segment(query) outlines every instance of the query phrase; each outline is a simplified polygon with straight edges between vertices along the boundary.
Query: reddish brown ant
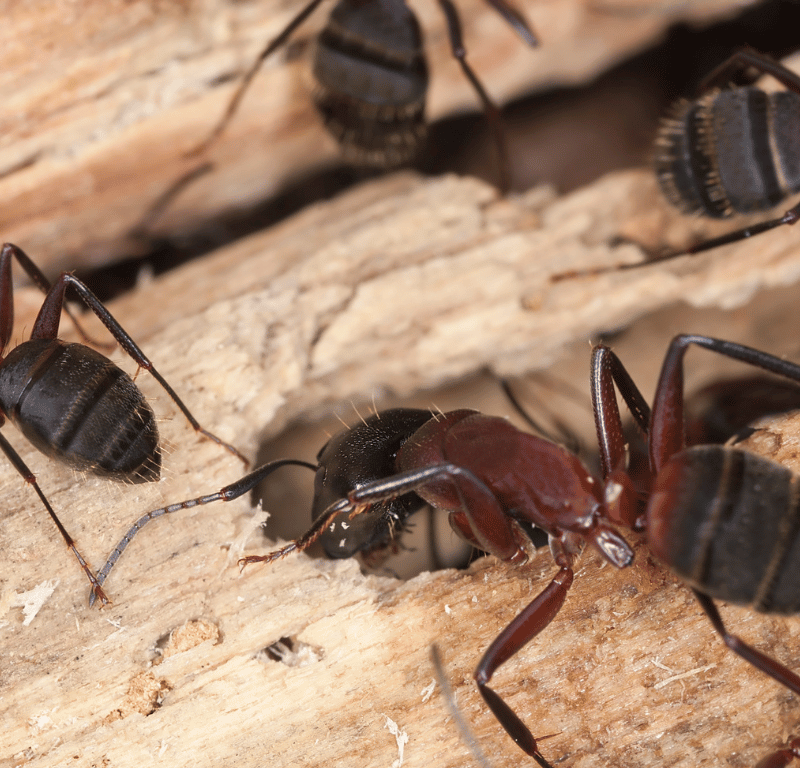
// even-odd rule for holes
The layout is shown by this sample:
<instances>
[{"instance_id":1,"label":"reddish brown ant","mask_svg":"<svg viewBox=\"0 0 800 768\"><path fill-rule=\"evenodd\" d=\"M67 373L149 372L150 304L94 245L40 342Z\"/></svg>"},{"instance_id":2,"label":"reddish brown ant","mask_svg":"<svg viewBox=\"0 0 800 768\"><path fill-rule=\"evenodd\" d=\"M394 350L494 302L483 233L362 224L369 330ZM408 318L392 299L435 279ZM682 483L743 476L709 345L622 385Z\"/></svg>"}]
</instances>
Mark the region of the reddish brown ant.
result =
<instances>
[{"instance_id":1,"label":"reddish brown ant","mask_svg":"<svg viewBox=\"0 0 800 768\"><path fill-rule=\"evenodd\" d=\"M72 287L86 306L95 313L128 355L143 369L148 370L176 404L196 431L220 445L248 464L237 450L203 428L127 333L83 282L69 273L62 273L52 287L33 261L18 247L6 243L0 252L0 427L8 419L44 454L78 470L132 483L155 481L160 477L161 461L158 431L153 411L130 377L104 355L82 344L64 342L57 337L67 287ZM30 338L5 354L13 329L12 258L16 260L46 296L33 327ZM98 580L43 493L32 471L0 432L0 449L27 483L31 484L91 583L93 591L105 604L108 600Z\"/></svg>"},{"instance_id":2,"label":"reddish brown ant","mask_svg":"<svg viewBox=\"0 0 800 768\"><path fill-rule=\"evenodd\" d=\"M420 26L415 14L404 0L339 0L316 42L313 66L316 88L313 99L326 127L341 145L346 160L356 165L392 168L406 164L416 158L427 133L424 111L429 79ZM479 97L490 125L498 156L501 189L506 191L510 185L507 149L499 110L466 60L459 15L452 0L438 0L446 21L452 54ZM264 61L287 42L292 33L317 9L323 0L311 0L262 51L244 75L220 120L207 139L192 154L203 152L217 140L235 114L246 91ZM531 47L538 45L537 39L522 15L505 0L486 0Z\"/></svg>"},{"instance_id":3,"label":"reddish brown ant","mask_svg":"<svg viewBox=\"0 0 800 768\"><path fill-rule=\"evenodd\" d=\"M684 431L683 359L688 346L695 345L800 383L800 366L743 345L699 335L680 335L669 344L651 409L615 353L603 344L594 348L591 366L591 389L603 479L596 479L573 453L544 439L518 430L506 420L467 410L453 411L406 424L407 432L386 443L392 450L338 457L340 461L386 474L347 489L331 488L343 497L330 503L303 536L269 555L244 557L243 563L271 562L338 530L347 537L350 525L367 519L354 538L359 541L385 521L378 510L412 494L438 509L448 510L452 527L469 542L504 561L520 565L528 559L530 524L547 531L558 572L547 587L501 632L482 657L474 676L485 702L514 741L543 768L550 768L531 731L489 685L494 671L549 625L563 604L573 580L573 562L587 542L614 566L627 567L633 562L633 551L616 527L645 531L650 550L688 584L726 646L800 696L800 676L726 631L714 600L753 605L757 611L789 614L799 612L800 529L797 486L800 480L783 466L735 447L712 445L686 447ZM617 389L647 439L649 460L644 489L636 489L626 469L626 444L617 398ZM156 511L153 516L244 494L281 465L306 463L286 460L266 465L216 493ZM796 741L766 758L759 768L785 766L800 750ZM98 577L101 583L131 537L150 517L144 516L119 545ZM330 479L321 463L317 470L317 495Z\"/></svg>"}]
</instances>

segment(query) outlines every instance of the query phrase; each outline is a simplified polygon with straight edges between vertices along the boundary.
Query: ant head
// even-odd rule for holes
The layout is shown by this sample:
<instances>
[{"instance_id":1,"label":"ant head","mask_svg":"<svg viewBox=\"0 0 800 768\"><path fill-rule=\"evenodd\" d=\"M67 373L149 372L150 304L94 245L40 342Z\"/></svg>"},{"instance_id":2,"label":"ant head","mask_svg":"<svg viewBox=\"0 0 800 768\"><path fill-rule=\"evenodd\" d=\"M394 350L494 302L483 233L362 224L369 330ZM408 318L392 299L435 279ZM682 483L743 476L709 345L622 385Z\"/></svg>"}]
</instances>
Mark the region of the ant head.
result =
<instances>
[{"instance_id":1,"label":"ant head","mask_svg":"<svg viewBox=\"0 0 800 768\"><path fill-rule=\"evenodd\" d=\"M347 497L350 492L366 484L392 476L397 472L395 461L398 450L417 429L432 417L428 410L397 408L380 412L335 435L319 452L312 515L315 520L337 501ZM407 518L424 504L421 498L412 492L389 501L383 502L355 515L348 510L334 517L319 538L327 556L339 558L349 557L359 552L369 552L388 546L398 529L402 529Z\"/></svg>"}]
</instances>

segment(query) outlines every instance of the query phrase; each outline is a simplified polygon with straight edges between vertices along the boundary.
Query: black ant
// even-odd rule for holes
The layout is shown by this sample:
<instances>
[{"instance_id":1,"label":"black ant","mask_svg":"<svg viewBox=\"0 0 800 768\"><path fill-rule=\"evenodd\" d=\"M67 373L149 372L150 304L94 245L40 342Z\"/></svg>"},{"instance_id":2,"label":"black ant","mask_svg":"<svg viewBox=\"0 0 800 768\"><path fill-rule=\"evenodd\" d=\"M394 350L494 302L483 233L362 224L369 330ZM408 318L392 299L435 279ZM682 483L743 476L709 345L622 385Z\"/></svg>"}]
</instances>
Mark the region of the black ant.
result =
<instances>
[{"instance_id":1,"label":"black ant","mask_svg":"<svg viewBox=\"0 0 800 768\"><path fill-rule=\"evenodd\" d=\"M296 459L281 459L266 464L241 481L248 484L247 490L234 490L234 486L227 486L225 500L231 500L250 490L277 469L286 466L302 466L315 472L314 495L311 508L311 519L316 520L334 503L345 496L352 490L393 475L397 453L410 435L435 416L430 410L399 407L385 410L360 419L358 423L341 431L329 439L317 453L316 464ZM330 522L329 527L320 534L318 541L327 556L334 559L347 558L360 555L368 566L378 561L381 557L409 527L409 518L428 504L417 493L407 493L374 505L356 517L346 514ZM98 574L98 580L102 584L124 551L138 532L153 519L186 508L219 500L222 496L214 495L190 502L182 502L148 512L132 525ZM506 380L500 380L500 387L515 411L533 430L551 441L567 445L572 450L579 450L579 440L559 418L555 416L554 431L548 430L527 412ZM541 531L529 533L537 544L542 545ZM92 594L89 605L95 601Z\"/></svg>"},{"instance_id":2,"label":"black ant","mask_svg":"<svg viewBox=\"0 0 800 768\"><path fill-rule=\"evenodd\" d=\"M326 501L337 495L303 536L269 555L244 557L241 563L271 562L326 537L335 545L340 536L349 544L369 542L372 532L384 541L387 507L413 494L437 509L447 510L452 528L474 546L518 566L528 561L530 525L546 530L558 572L548 586L498 635L479 663L474 676L486 704L517 745L544 768L551 768L529 729L489 685L495 670L549 625L561 609L573 580L573 561L588 542L615 568L631 566L634 552L616 527L645 531L650 551L688 584L726 646L800 696L800 676L726 631L714 600L753 605L757 611L789 614L800 611L797 577L800 555L796 476L777 463L730 446L704 445L687 448L684 437L683 359L691 344L800 383L800 366L736 343L698 335L681 335L674 338L665 357L651 409L615 353L603 344L593 350L590 382L603 479L595 478L572 452L545 439L521 431L503 419L463 409L402 422L396 412L386 412L387 426L407 431L384 443L335 457L332 465L368 469L363 475L385 474L349 488L333 485ZM214 494L170 506L142 518L116 548L97 578L101 583L134 533L153 516L214 501L238 498L281 465L305 463L285 459L264 466ZM636 485L626 469L627 447L617 400L617 389L648 440L649 467ZM800 754L800 739L761 762L759 768L778 768ZM323 465L317 468L316 494L323 495L332 479ZM347 452L354 448L345 440L338 445Z\"/></svg>"},{"instance_id":3,"label":"black ant","mask_svg":"<svg viewBox=\"0 0 800 768\"><path fill-rule=\"evenodd\" d=\"M186 406L128 334L80 279L64 272L52 286L31 259L19 247L6 243L0 251L0 427L8 420L14 423L31 443L45 455L81 471L133 483L155 481L160 477L161 457L155 414L131 378L108 358L81 343L67 343L57 337L67 288L71 286L86 306L95 313L115 339L140 368L150 372L187 418L192 427L248 464L237 450L200 426ZM46 294L29 338L5 355L13 329L12 257L16 259L36 285ZM0 449L27 483L31 484L91 583L93 592L105 603L109 602L98 580L46 498L32 472L1 432Z\"/></svg>"},{"instance_id":4,"label":"black ant","mask_svg":"<svg viewBox=\"0 0 800 768\"><path fill-rule=\"evenodd\" d=\"M694 101L680 101L673 108L673 115L663 123L656 144L655 171L661 189L669 201L685 213L720 218L768 210L800 190L800 148L797 137L800 133L800 77L781 64L750 48L735 53L707 76L699 88L707 94ZM781 225L796 223L800 214L800 203L779 217L694 245L686 252L697 253L753 236ZM718 90L737 71L748 67L776 78L787 90L769 93L754 86Z\"/></svg>"},{"instance_id":5,"label":"black ant","mask_svg":"<svg viewBox=\"0 0 800 768\"><path fill-rule=\"evenodd\" d=\"M716 68L702 82L698 90L708 93L692 101L681 100L672 106L672 115L664 121L657 137L654 164L657 180L667 200L685 213L718 219L769 210L800 189L800 76L773 59L752 49L744 49L736 52ZM751 237L783 225L794 225L800 218L799 202L779 216L693 245L681 251L653 254L645 261L556 274L553 281L620 270L634 269L685 255L692 255ZM750 68L774 76L787 90L769 93L755 86L720 88L737 72Z\"/></svg>"},{"instance_id":6,"label":"black ant","mask_svg":"<svg viewBox=\"0 0 800 768\"><path fill-rule=\"evenodd\" d=\"M137 533L151 520L169 513L219 500L232 500L251 490L273 472L285 466L303 466L315 472L314 495L311 512L312 519L316 520L352 489L371 484L393 474L397 453L408 438L434 417L429 409L393 408L374 414L333 436L317 453L317 464L295 459L281 459L268 463L217 494L152 510L136 521L118 544L97 576L98 582L102 585L119 558ZM374 505L362 514L352 519L349 512L329 521L327 527L317 538L327 556L333 558L348 558L360 553L366 560L377 559L407 528L409 517L427 504L417 493L408 492ZM90 598L90 606L94 601L93 593Z\"/></svg>"},{"instance_id":7,"label":"black ant","mask_svg":"<svg viewBox=\"0 0 800 768\"><path fill-rule=\"evenodd\" d=\"M427 134L424 111L429 79L419 21L403 0L339 0L316 42L313 66L316 88L313 98L327 129L340 143L346 160L356 165L391 168L406 164L416 157ZM452 0L438 0L446 20L452 53L478 95L490 125L497 151L500 171L500 188L505 191L510 185L507 148L499 110L467 62L459 15ZM266 47L246 72L220 120L209 136L192 154L202 153L217 140L235 114L244 95L264 60L285 44L293 32L316 10L323 0L311 0ZM538 45L538 41L522 15L505 0L486 0L531 47Z\"/></svg>"}]
</instances>

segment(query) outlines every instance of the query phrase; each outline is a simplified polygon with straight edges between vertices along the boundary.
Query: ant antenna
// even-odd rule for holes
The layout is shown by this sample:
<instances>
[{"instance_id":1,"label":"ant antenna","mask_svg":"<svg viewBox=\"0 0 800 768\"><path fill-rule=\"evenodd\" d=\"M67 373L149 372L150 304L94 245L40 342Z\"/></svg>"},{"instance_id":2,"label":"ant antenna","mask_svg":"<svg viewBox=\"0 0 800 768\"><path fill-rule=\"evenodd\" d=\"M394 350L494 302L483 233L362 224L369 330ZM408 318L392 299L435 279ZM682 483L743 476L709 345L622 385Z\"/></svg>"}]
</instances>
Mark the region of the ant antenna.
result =
<instances>
[{"instance_id":1,"label":"ant antenna","mask_svg":"<svg viewBox=\"0 0 800 768\"><path fill-rule=\"evenodd\" d=\"M434 643L430 648L430 656L434 669L436 678L450 714L461 734L462 738L478 764L482 768L493 768L479 745L456 703L454 691L450 685L445 671L438 646Z\"/></svg>"}]
</instances>

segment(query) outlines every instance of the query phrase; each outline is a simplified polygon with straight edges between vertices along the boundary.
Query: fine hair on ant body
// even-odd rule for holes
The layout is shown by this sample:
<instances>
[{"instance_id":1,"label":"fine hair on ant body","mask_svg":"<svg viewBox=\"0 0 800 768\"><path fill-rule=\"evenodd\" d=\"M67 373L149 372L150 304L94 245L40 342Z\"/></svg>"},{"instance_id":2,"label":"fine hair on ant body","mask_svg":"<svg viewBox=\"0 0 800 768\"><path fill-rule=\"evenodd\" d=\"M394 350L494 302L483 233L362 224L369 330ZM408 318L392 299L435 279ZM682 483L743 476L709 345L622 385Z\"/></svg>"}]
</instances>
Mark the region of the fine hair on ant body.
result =
<instances>
[{"instance_id":1,"label":"fine hair on ant body","mask_svg":"<svg viewBox=\"0 0 800 768\"><path fill-rule=\"evenodd\" d=\"M595 478L572 452L545 439L521 431L505 420L464 409L416 419L391 411L370 418L386 417L385 441L355 453L344 432L323 449L340 450L342 454L317 466L289 459L267 464L218 492L158 510L138 520L116 548L97 577L101 583L134 534L153 517L210 502L238 498L282 465L303 464L317 470L316 491L326 505L304 536L265 556L247 556L241 563L272 562L329 535L351 537L351 526L358 531L351 541L364 543L372 531L383 541L386 506L413 494L437 509L448 511L452 528L473 545L510 564L522 565L528 560L530 525L547 531L557 571L552 580L493 641L473 674L485 703L516 744L543 768L552 768L528 727L489 685L495 671L549 625L561 610L574 578L574 564L584 545L591 544L612 567L630 567L635 553L617 528L644 531L651 553L688 584L718 634L730 649L799 696L800 676L726 630L714 600L751 605L758 611L785 614L800 613L800 478L781 465L732 446L708 445L685 447L683 371L685 352L694 345L800 383L800 366L741 344L699 335L677 335L667 349L651 409L616 354L608 346L597 345L592 354L590 386L600 454L601 478ZM617 397L618 391L648 441L649 466L635 482L627 469L627 447ZM757 768L780 768L800 756L800 740L793 740L787 748L766 757ZM344 489L325 464L353 467L371 480Z\"/></svg>"},{"instance_id":2,"label":"fine hair on ant body","mask_svg":"<svg viewBox=\"0 0 800 768\"><path fill-rule=\"evenodd\" d=\"M52 286L32 260L17 245L5 244L0 252L0 427L8 420L14 423L28 440L45 455L75 469L124 482L135 483L157 481L161 470L161 453L155 415L133 380L112 361L84 344L65 342L57 337L67 288L71 287L141 369L149 370L198 433L223 447L248 465L241 453L202 427L148 358L89 288L73 274L63 272ZM29 338L6 354L13 330L12 259L16 259L34 283L46 294ZM32 486L92 585L92 594L109 603L99 581L43 493L34 475L1 432L0 449L25 481Z\"/></svg>"},{"instance_id":3,"label":"fine hair on ant body","mask_svg":"<svg viewBox=\"0 0 800 768\"><path fill-rule=\"evenodd\" d=\"M313 65L316 87L313 98L326 127L339 143L347 161L353 164L388 169L404 165L414 160L423 145L427 132L424 114L429 78L419 21L404 0L338 0L316 42ZM452 54L479 97L490 126L498 157L501 190L506 191L510 188L510 173L506 143L500 112L467 62L459 14L452 0L438 0L446 21ZM219 138L235 114L250 84L264 61L285 44L294 31L317 9L323 0L311 0L261 52L246 72L221 118L208 137L191 154L203 153ZM536 37L522 15L506 0L486 0L531 47L539 45Z\"/></svg>"}]
</instances>

